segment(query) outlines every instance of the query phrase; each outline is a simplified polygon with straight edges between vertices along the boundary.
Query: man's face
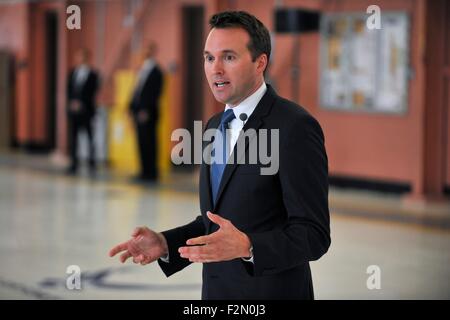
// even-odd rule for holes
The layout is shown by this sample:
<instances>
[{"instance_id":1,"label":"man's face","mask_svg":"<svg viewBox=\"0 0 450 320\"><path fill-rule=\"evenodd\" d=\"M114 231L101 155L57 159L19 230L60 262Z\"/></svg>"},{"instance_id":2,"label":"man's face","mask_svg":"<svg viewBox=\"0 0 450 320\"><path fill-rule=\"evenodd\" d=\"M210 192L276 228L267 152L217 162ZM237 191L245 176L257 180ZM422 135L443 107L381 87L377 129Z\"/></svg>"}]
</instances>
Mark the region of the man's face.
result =
<instances>
[{"instance_id":1,"label":"man's face","mask_svg":"<svg viewBox=\"0 0 450 320\"><path fill-rule=\"evenodd\" d=\"M206 77L213 94L218 101L225 104L236 105L257 90L263 81L263 73L267 60L265 55L261 55L253 63L250 51L247 46L250 40L248 33L243 28L231 28L221 29L213 28L209 34L205 44L204 55L204 66Z\"/></svg>"},{"instance_id":2,"label":"man's face","mask_svg":"<svg viewBox=\"0 0 450 320\"><path fill-rule=\"evenodd\" d=\"M78 65L79 65L87 63L87 54L80 50L76 52L75 57L75 64Z\"/></svg>"}]
</instances>

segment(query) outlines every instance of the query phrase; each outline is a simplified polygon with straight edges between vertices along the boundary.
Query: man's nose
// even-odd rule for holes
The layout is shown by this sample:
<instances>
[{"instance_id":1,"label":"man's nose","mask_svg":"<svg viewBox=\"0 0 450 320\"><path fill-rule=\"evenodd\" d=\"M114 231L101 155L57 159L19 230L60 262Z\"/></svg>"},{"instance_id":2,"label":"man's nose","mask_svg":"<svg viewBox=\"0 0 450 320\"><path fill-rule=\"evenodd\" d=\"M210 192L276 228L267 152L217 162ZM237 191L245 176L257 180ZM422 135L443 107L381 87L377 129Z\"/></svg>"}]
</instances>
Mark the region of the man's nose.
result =
<instances>
[{"instance_id":1,"label":"man's nose","mask_svg":"<svg viewBox=\"0 0 450 320\"><path fill-rule=\"evenodd\" d=\"M217 59L217 60L213 62L212 70L214 74L218 74L222 75L224 72L223 67L223 63L219 60L221 59Z\"/></svg>"}]
</instances>

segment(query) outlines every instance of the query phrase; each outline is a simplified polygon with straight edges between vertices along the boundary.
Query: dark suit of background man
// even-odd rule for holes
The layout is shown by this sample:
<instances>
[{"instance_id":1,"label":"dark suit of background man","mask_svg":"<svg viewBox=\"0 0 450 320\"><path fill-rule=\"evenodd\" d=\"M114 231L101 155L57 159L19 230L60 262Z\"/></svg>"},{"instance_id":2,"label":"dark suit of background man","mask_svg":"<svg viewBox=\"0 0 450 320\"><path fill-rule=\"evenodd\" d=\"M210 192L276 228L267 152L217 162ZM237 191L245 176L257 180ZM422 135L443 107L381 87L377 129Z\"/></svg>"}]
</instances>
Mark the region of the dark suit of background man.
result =
<instances>
[{"instance_id":1,"label":"dark suit of background man","mask_svg":"<svg viewBox=\"0 0 450 320\"><path fill-rule=\"evenodd\" d=\"M69 137L69 150L71 162L68 173L76 173L78 166L78 159L77 155L78 149L78 132L84 129L87 133L89 148L89 167L92 173L95 169L95 153L93 132L92 125L92 120L95 114L96 109L95 102L96 96L99 86L99 77L89 64L90 52L86 49L79 49L75 55L75 68L71 70L68 77L67 86Z\"/></svg>"},{"instance_id":2,"label":"dark suit of background man","mask_svg":"<svg viewBox=\"0 0 450 320\"><path fill-rule=\"evenodd\" d=\"M123 251L120 258L122 262L131 257L135 263L146 264L157 260L164 273L169 276L183 269L191 263L203 263L202 299L313 299L313 285L309 261L317 260L326 253L331 243L330 234L328 200L328 165L323 133L319 124L305 109L277 95L273 89L264 83L264 72L270 57L271 44L268 31L259 20L245 12L223 12L212 17L210 21L211 30L205 44L204 65L207 80L216 99L225 104L225 111L214 115L208 122L205 128L223 128L228 124L231 130L230 147L234 146L233 157L237 149L232 132L251 129L279 129L279 169L274 175L260 175L261 164L240 164L227 162L223 172L217 164L202 163L200 174L200 204L201 214L189 224L159 233L145 227L136 228L131 239L113 248L110 252L111 256ZM240 120L242 112L249 116L245 121Z\"/></svg>"},{"instance_id":3,"label":"dark suit of background man","mask_svg":"<svg viewBox=\"0 0 450 320\"><path fill-rule=\"evenodd\" d=\"M144 181L152 182L156 181L158 177L157 160L157 124L159 116L159 99L162 91L163 75L161 70L154 59L156 48L155 43L150 43L144 50L144 57L145 59L139 72L136 84L130 105L130 111L134 121L138 140L140 163L140 174L138 179Z\"/></svg>"}]
</instances>

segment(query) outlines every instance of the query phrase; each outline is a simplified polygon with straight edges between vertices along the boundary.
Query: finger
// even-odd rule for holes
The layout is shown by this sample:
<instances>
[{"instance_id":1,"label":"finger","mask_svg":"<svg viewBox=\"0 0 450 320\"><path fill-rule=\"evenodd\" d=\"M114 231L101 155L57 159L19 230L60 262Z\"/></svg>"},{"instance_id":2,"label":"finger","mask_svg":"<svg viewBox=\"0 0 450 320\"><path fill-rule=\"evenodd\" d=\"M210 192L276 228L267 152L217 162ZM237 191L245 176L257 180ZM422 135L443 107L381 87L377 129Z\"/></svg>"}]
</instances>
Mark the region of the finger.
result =
<instances>
[{"instance_id":1,"label":"finger","mask_svg":"<svg viewBox=\"0 0 450 320\"><path fill-rule=\"evenodd\" d=\"M199 263L208 263L212 262L219 261L218 259L210 255L193 255L188 258L190 262Z\"/></svg>"},{"instance_id":2,"label":"finger","mask_svg":"<svg viewBox=\"0 0 450 320\"><path fill-rule=\"evenodd\" d=\"M122 251L127 250L128 246L128 241L126 242L124 242L114 247L110 250L109 255L111 257L115 256L116 254Z\"/></svg>"},{"instance_id":3,"label":"finger","mask_svg":"<svg viewBox=\"0 0 450 320\"><path fill-rule=\"evenodd\" d=\"M178 251L179 251L181 257L189 258L189 256L196 255L208 255L213 254L214 250L214 247L210 245L204 245L202 246L180 247Z\"/></svg>"},{"instance_id":4,"label":"finger","mask_svg":"<svg viewBox=\"0 0 450 320\"><path fill-rule=\"evenodd\" d=\"M151 258L150 257L146 257L141 261L141 265L145 265L150 263L151 262Z\"/></svg>"},{"instance_id":5,"label":"finger","mask_svg":"<svg viewBox=\"0 0 450 320\"><path fill-rule=\"evenodd\" d=\"M132 235L132 237L135 237L142 233L143 233L143 232L145 229L145 227L136 227L133 232Z\"/></svg>"},{"instance_id":6,"label":"finger","mask_svg":"<svg viewBox=\"0 0 450 320\"><path fill-rule=\"evenodd\" d=\"M127 251L120 256L120 261L123 263L129 258L132 256L130 252L128 251Z\"/></svg>"},{"instance_id":7,"label":"finger","mask_svg":"<svg viewBox=\"0 0 450 320\"><path fill-rule=\"evenodd\" d=\"M223 218L216 214L214 214L209 211L207 213L208 218L213 222L221 227L225 225L228 221L228 220Z\"/></svg>"},{"instance_id":8,"label":"finger","mask_svg":"<svg viewBox=\"0 0 450 320\"><path fill-rule=\"evenodd\" d=\"M135 257L134 258L134 262L137 263L141 263L145 260L145 256L142 254L139 255Z\"/></svg>"},{"instance_id":9,"label":"finger","mask_svg":"<svg viewBox=\"0 0 450 320\"><path fill-rule=\"evenodd\" d=\"M186 242L187 245L198 245L207 244L213 242L215 237L214 236L213 237L214 233L212 234L195 238L188 239Z\"/></svg>"},{"instance_id":10,"label":"finger","mask_svg":"<svg viewBox=\"0 0 450 320\"><path fill-rule=\"evenodd\" d=\"M180 247L178 250L178 251L182 257L185 257L192 254L197 254L201 253L200 250L201 247L204 247L202 246L194 246L192 247Z\"/></svg>"},{"instance_id":11,"label":"finger","mask_svg":"<svg viewBox=\"0 0 450 320\"><path fill-rule=\"evenodd\" d=\"M143 236L139 236L129 241L129 249L136 257L138 254L142 254L144 253L141 247L141 240L143 240Z\"/></svg>"},{"instance_id":12,"label":"finger","mask_svg":"<svg viewBox=\"0 0 450 320\"><path fill-rule=\"evenodd\" d=\"M133 261L135 264L139 264L140 262L140 261L139 257L133 257Z\"/></svg>"}]
</instances>

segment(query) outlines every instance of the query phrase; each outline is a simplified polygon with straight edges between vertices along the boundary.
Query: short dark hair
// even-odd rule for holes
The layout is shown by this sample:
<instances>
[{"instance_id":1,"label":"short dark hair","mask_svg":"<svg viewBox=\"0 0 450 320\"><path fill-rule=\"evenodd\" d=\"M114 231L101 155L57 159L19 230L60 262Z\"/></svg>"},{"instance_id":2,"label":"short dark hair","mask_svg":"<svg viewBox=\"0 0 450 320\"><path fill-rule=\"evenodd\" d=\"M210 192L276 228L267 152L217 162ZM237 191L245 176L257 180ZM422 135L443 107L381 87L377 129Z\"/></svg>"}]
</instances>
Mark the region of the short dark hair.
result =
<instances>
[{"instance_id":1,"label":"short dark hair","mask_svg":"<svg viewBox=\"0 0 450 320\"><path fill-rule=\"evenodd\" d=\"M271 50L271 42L269 32L262 22L252 15L244 11L227 11L215 14L214 14L209 21L210 28L217 28L221 29L228 28L242 28L250 35L250 41L247 45L252 57L252 61L254 61L262 54L266 54L268 62L269 61Z\"/></svg>"}]
</instances>

